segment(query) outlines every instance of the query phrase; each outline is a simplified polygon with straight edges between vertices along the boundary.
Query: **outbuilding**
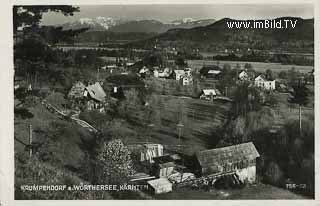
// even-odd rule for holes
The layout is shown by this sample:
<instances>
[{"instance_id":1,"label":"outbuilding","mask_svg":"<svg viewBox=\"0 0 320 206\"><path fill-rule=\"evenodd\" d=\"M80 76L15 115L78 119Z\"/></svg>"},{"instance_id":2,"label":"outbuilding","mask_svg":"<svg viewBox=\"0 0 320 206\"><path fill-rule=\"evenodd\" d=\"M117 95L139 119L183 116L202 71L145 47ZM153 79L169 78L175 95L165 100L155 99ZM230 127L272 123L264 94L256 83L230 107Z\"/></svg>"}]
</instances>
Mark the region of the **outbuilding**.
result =
<instances>
[{"instance_id":1,"label":"outbuilding","mask_svg":"<svg viewBox=\"0 0 320 206\"><path fill-rule=\"evenodd\" d=\"M212 175L224 174L233 172L237 174L242 182L247 181L250 183L254 182L256 178L256 158L260 156L252 142L247 142L249 143L244 143L225 147L207 150L201 151L196 154L201 169L201 173L203 176Z\"/></svg>"},{"instance_id":2,"label":"outbuilding","mask_svg":"<svg viewBox=\"0 0 320 206\"><path fill-rule=\"evenodd\" d=\"M151 187L152 191L156 194L167 193L172 191L172 183L166 178L158 178L160 179L151 180L147 182Z\"/></svg>"}]
</instances>

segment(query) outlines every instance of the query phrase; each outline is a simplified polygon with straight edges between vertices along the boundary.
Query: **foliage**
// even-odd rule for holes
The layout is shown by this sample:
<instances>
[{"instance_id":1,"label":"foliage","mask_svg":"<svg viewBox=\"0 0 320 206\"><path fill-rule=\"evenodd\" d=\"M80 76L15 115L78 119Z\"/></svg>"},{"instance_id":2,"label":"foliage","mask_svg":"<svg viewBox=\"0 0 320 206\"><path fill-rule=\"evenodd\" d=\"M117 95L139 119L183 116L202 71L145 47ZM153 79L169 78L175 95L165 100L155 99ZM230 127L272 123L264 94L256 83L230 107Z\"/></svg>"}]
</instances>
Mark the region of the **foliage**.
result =
<instances>
[{"instance_id":1,"label":"foliage","mask_svg":"<svg viewBox=\"0 0 320 206\"><path fill-rule=\"evenodd\" d=\"M80 191L76 190L72 191L66 190L68 189L58 191L52 190L45 191L37 190L39 191L34 190L34 191L21 190L21 185L45 185L49 186L60 185L65 185L69 186L85 184L89 184L89 183L81 179L67 170L60 168L54 167L49 164L43 162L36 156L31 157L33 158L28 159L21 154L16 154L15 159L15 199L22 200L33 200L37 199L42 200L58 200L93 199L112 199L110 195L106 192L102 191Z\"/></svg>"},{"instance_id":2,"label":"foliage","mask_svg":"<svg viewBox=\"0 0 320 206\"><path fill-rule=\"evenodd\" d=\"M268 69L267 69L265 73L266 79L269 80L274 80L275 78L274 74L273 74L272 70Z\"/></svg>"},{"instance_id":3,"label":"foliage","mask_svg":"<svg viewBox=\"0 0 320 206\"><path fill-rule=\"evenodd\" d=\"M133 169L133 164L130 155L131 154L128 148L124 145L120 139L115 139L105 143L104 144L98 157L98 158L101 163L102 169L102 173L103 173L101 182L108 184L119 184L124 183L128 181L128 177L133 174L134 170Z\"/></svg>"},{"instance_id":4,"label":"foliage","mask_svg":"<svg viewBox=\"0 0 320 206\"><path fill-rule=\"evenodd\" d=\"M46 97L46 101L51 104L61 109L64 108L67 102L67 101L64 96L65 95L59 92L54 92L50 94Z\"/></svg>"},{"instance_id":5,"label":"foliage","mask_svg":"<svg viewBox=\"0 0 320 206\"><path fill-rule=\"evenodd\" d=\"M65 5L55 5L37 6L31 5L33 6L25 5L17 5L13 7L13 19L14 31L16 31L18 27L23 26L37 26L40 24L42 17L43 14L50 11L53 12L60 12L64 14L62 15L68 16L72 16L75 12L80 11L78 7L69 6Z\"/></svg>"},{"instance_id":6,"label":"foliage","mask_svg":"<svg viewBox=\"0 0 320 206\"><path fill-rule=\"evenodd\" d=\"M239 83L233 94L234 104L234 109L233 107L234 114L235 116L242 115L246 115L249 111L259 110L264 102L264 94L258 88L250 86L250 82L242 82L240 83Z\"/></svg>"},{"instance_id":7,"label":"foliage","mask_svg":"<svg viewBox=\"0 0 320 206\"><path fill-rule=\"evenodd\" d=\"M275 162L270 162L267 168L267 170L265 174L266 176L266 181L270 182L271 183L276 185L280 185L283 181L283 173L281 169L277 163Z\"/></svg>"},{"instance_id":8,"label":"foliage","mask_svg":"<svg viewBox=\"0 0 320 206\"><path fill-rule=\"evenodd\" d=\"M309 100L309 93L310 93L307 87L303 84L297 84L292 86L293 91L290 91L290 95L288 99L288 102L294 104L298 104L300 106L304 106L308 104Z\"/></svg>"},{"instance_id":9,"label":"foliage","mask_svg":"<svg viewBox=\"0 0 320 206\"><path fill-rule=\"evenodd\" d=\"M40 146L36 150L37 153L39 153L39 156L42 161L46 161L55 166L64 166L70 168L79 168L82 160L84 157L84 151L85 145L88 145L88 142L93 141L94 137L88 131L70 123L62 121L57 121L50 124L47 129L43 131L39 135L43 136L43 138L38 138L37 144Z\"/></svg>"}]
</instances>

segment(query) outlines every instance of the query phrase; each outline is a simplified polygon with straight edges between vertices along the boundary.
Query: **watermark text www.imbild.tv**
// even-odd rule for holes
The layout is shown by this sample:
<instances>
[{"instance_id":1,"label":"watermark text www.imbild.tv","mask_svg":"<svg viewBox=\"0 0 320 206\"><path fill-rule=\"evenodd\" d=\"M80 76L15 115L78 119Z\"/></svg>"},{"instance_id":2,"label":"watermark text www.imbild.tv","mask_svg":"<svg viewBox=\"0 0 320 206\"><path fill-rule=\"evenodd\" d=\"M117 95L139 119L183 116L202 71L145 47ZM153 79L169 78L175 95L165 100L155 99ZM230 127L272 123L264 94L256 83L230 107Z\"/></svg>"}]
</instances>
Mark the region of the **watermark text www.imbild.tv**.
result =
<instances>
[{"instance_id":1,"label":"watermark text www.imbild.tv","mask_svg":"<svg viewBox=\"0 0 320 206\"><path fill-rule=\"evenodd\" d=\"M275 19L271 20L267 19L265 20L257 20L245 21L247 20L241 21L228 21L226 22L227 28L232 29L293 29L296 27L298 20L286 19Z\"/></svg>"}]
</instances>

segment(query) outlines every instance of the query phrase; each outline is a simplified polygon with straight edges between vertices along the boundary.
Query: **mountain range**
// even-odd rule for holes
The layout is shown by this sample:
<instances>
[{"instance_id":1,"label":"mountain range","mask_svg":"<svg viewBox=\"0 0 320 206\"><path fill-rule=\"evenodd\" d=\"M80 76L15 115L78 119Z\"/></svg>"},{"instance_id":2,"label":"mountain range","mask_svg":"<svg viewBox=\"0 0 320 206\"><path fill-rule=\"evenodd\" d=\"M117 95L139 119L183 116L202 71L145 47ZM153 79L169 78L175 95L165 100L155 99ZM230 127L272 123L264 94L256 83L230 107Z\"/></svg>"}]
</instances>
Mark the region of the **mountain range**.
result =
<instances>
[{"instance_id":1,"label":"mountain range","mask_svg":"<svg viewBox=\"0 0 320 206\"><path fill-rule=\"evenodd\" d=\"M82 18L78 20L73 22L69 22L61 25L56 26L62 26L64 30L74 29L89 28L88 32L89 31L100 31L123 32L131 32L154 33L162 33L172 29L184 28L185 29L208 25L213 23L216 21L213 19L196 20L191 18L184 18L180 20L176 20L168 23L164 23L156 20L125 20L117 19L109 17L98 17L94 18Z\"/></svg>"},{"instance_id":2,"label":"mountain range","mask_svg":"<svg viewBox=\"0 0 320 206\"><path fill-rule=\"evenodd\" d=\"M168 45L164 42L170 42L170 45L177 47L181 46L185 48L187 46L200 48L206 50L215 50L223 48L252 48L260 50L269 49L288 49L300 50L307 49L313 52L314 40L314 19L305 19L294 17L283 17L274 19L274 21L280 21L289 20L293 22L297 21L295 28L280 29L274 28L265 29L243 28L228 28L227 23L230 22L239 22L244 20L238 20L227 18L225 18L208 25L190 28L179 28L171 29L166 32L157 35L148 39L139 41L132 43L133 46L143 47L153 47L156 42L159 45ZM254 21L256 22L260 20L248 20L252 25Z\"/></svg>"}]
</instances>

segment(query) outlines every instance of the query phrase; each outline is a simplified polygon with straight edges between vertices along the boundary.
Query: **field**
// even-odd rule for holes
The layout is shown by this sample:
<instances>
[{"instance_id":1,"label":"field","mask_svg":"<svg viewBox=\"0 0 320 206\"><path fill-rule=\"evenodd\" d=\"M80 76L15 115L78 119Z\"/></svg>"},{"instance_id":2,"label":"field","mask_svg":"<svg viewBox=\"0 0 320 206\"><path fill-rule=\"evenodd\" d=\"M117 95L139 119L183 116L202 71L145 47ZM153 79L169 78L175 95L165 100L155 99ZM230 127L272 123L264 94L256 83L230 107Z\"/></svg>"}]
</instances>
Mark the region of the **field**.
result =
<instances>
[{"instance_id":1,"label":"field","mask_svg":"<svg viewBox=\"0 0 320 206\"><path fill-rule=\"evenodd\" d=\"M151 142L163 144L166 149L176 151L179 144L178 131L177 125L181 119L179 116L179 110L183 110L182 124L184 125L181 131L181 151L186 154L191 155L195 152L201 150L214 146L217 142L220 139L214 135L217 129L222 125L225 120L231 105L230 103L212 102L184 97L180 97L164 95L158 95L158 97L164 104L160 109L161 122L160 126L155 126L150 134L151 138L149 139Z\"/></svg>"},{"instance_id":2,"label":"field","mask_svg":"<svg viewBox=\"0 0 320 206\"><path fill-rule=\"evenodd\" d=\"M189 67L193 68L198 69L202 68L202 66L207 65L216 65L219 63L220 68L221 66L222 68L225 63L230 64L232 68L235 68L238 63L241 67L241 69L243 69L245 64L247 63L251 64L254 70L258 72L263 72L269 69L275 72L285 71L289 70L293 67L298 71L302 73L306 73L311 71L315 68L312 66L308 66L288 65L283 65L279 63L274 63L254 62L250 62L230 61L223 61L203 60L188 60L187 62Z\"/></svg>"},{"instance_id":3,"label":"field","mask_svg":"<svg viewBox=\"0 0 320 206\"><path fill-rule=\"evenodd\" d=\"M164 199L187 200L195 199L210 200L228 200L235 199L239 200L268 199L307 199L307 197L295 194L289 191L269 185L258 183L258 184L245 187L241 189L217 190L208 191L198 190L184 189L176 190L170 193L157 195L155 198L164 200Z\"/></svg>"}]
</instances>

